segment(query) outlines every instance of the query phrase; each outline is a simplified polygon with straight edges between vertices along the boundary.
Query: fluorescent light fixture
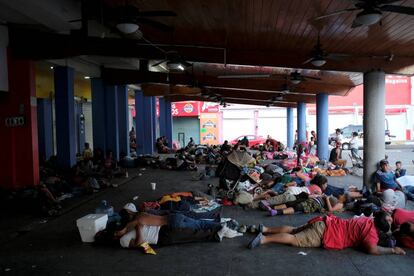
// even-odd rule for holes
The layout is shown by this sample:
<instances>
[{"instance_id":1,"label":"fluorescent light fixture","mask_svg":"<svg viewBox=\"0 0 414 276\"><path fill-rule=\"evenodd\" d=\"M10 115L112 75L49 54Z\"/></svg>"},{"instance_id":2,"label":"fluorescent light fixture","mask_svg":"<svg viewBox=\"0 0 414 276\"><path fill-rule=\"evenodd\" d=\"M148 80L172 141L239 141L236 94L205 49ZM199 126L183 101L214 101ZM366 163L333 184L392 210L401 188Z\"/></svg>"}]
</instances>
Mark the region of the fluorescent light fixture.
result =
<instances>
[{"instance_id":1,"label":"fluorescent light fixture","mask_svg":"<svg viewBox=\"0 0 414 276\"><path fill-rule=\"evenodd\" d=\"M217 76L217 78L222 79L239 78L267 78L271 77L271 74L246 74L244 75L223 75Z\"/></svg>"},{"instance_id":2,"label":"fluorescent light fixture","mask_svg":"<svg viewBox=\"0 0 414 276\"><path fill-rule=\"evenodd\" d=\"M116 25L116 28L121 32L125 34L131 34L136 32L139 28L139 26L137 24L133 23L120 23Z\"/></svg>"},{"instance_id":3,"label":"fluorescent light fixture","mask_svg":"<svg viewBox=\"0 0 414 276\"><path fill-rule=\"evenodd\" d=\"M84 79L90 79L90 76L84 76Z\"/></svg>"},{"instance_id":4,"label":"fluorescent light fixture","mask_svg":"<svg viewBox=\"0 0 414 276\"><path fill-rule=\"evenodd\" d=\"M372 25L376 23L381 19L382 15L380 11L371 10L369 11L363 11L357 14L357 15L354 21L356 22L354 23L360 24L366 26Z\"/></svg>"},{"instance_id":5,"label":"fluorescent light fixture","mask_svg":"<svg viewBox=\"0 0 414 276\"><path fill-rule=\"evenodd\" d=\"M185 69L183 65L181 63L177 62L167 62L167 64L166 64L168 69L171 70L177 70L184 71Z\"/></svg>"},{"instance_id":6,"label":"fluorescent light fixture","mask_svg":"<svg viewBox=\"0 0 414 276\"><path fill-rule=\"evenodd\" d=\"M316 58L311 61L312 65L317 66L315 67L320 67L324 65L326 62L327 61L322 58Z\"/></svg>"}]
</instances>

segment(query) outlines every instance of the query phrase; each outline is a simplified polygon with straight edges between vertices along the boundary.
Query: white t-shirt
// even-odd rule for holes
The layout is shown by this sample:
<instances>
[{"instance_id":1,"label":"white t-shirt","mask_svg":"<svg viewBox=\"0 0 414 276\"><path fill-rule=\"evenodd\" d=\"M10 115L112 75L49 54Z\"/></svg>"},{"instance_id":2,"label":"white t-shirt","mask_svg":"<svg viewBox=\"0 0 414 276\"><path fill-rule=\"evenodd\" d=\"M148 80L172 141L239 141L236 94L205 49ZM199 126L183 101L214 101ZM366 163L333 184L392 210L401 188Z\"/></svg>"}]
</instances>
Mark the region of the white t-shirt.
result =
<instances>
[{"instance_id":1,"label":"white t-shirt","mask_svg":"<svg viewBox=\"0 0 414 276\"><path fill-rule=\"evenodd\" d=\"M350 148L353 149L358 149L359 147L359 139L356 137L352 138L349 142Z\"/></svg>"},{"instance_id":2,"label":"white t-shirt","mask_svg":"<svg viewBox=\"0 0 414 276\"><path fill-rule=\"evenodd\" d=\"M149 226L145 225L141 227L140 233L140 237L142 241L142 242L146 242L149 244L157 244L160 228L160 226ZM120 241L120 245L125 248L128 248L131 240L136 238L136 230L134 229L129 232L121 237Z\"/></svg>"},{"instance_id":3,"label":"white t-shirt","mask_svg":"<svg viewBox=\"0 0 414 276\"><path fill-rule=\"evenodd\" d=\"M293 195L298 195L303 192L308 193L309 195L309 191L307 187L301 187L291 186L287 188L286 193L289 193Z\"/></svg>"},{"instance_id":4,"label":"white t-shirt","mask_svg":"<svg viewBox=\"0 0 414 276\"><path fill-rule=\"evenodd\" d=\"M337 135L336 136L336 142L338 142L342 143L343 137L343 135L341 134Z\"/></svg>"}]
</instances>

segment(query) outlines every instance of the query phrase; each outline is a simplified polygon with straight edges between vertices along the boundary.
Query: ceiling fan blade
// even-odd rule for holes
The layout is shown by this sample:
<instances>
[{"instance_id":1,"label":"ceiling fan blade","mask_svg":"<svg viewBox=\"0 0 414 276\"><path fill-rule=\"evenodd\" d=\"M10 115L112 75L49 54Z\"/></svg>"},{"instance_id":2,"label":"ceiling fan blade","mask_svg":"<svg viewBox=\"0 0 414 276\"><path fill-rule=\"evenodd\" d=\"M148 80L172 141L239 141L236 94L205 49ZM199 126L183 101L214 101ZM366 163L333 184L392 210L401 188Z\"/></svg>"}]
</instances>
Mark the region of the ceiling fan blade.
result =
<instances>
[{"instance_id":1,"label":"ceiling fan blade","mask_svg":"<svg viewBox=\"0 0 414 276\"><path fill-rule=\"evenodd\" d=\"M414 15L414 8L412 7L401 6L391 5L383 5L385 6L381 6L380 9L382 11L392 12L397 13L410 15Z\"/></svg>"},{"instance_id":2,"label":"ceiling fan blade","mask_svg":"<svg viewBox=\"0 0 414 276\"><path fill-rule=\"evenodd\" d=\"M177 16L177 14L175 12L166 10L157 10L153 11L140 11L138 14L138 16L147 17L164 16Z\"/></svg>"},{"instance_id":3,"label":"ceiling fan blade","mask_svg":"<svg viewBox=\"0 0 414 276\"><path fill-rule=\"evenodd\" d=\"M184 60L183 61L182 59L181 64L183 64L185 68L192 67L193 65L193 64L188 62Z\"/></svg>"},{"instance_id":4,"label":"ceiling fan blade","mask_svg":"<svg viewBox=\"0 0 414 276\"><path fill-rule=\"evenodd\" d=\"M402 0L377 0L378 4L390 4L395 2L399 2Z\"/></svg>"},{"instance_id":5,"label":"ceiling fan blade","mask_svg":"<svg viewBox=\"0 0 414 276\"><path fill-rule=\"evenodd\" d=\"M163 23L155 21L151 19L140 17L139 17L135 19L136 22L145 24L153 27L158 29L162 31L169 32L174 30L174 28Z\"/></svg>"},{"instance_id":6,"label":"ceiling fan blade","mask_svg":"<svg viewBox=\"0 0 414 276\"><path fill-rule=\"evenodd\" d=\"M319 16L315 18L314 19L314 20L318 20L333 16L342 14L347 12L352 11L360 10L360 8L349 8L347 9L335 11L331 13Z\"/></svg>"},{"instance_id":7,"label":"ceiling fan blade","mask_svg":"<svg viewBox=\"0 0 414 276\"><path fill-rule=\"evenodd\" d=\"M325 56L326 59L328 59L336 61L341 61L347 58L348 58L352 56L348 54L334 53L330 53Z\"/></svg>"},{"instance_id":8,"label":"ceiling fan blade","mask_svg":"<svg viewBox=\"0 0 414 276\"><path fill-rule=\"evenodd\" d=\"M303 76L303 78L308 79L319 80L323 80L321 78L308 76Z\"/></svg>"},{"instance_id":9,"label":"ceiling fan blade","mask_svg":"<svg viewBox=\"0 0 414 276\"><path fill-rule=\"evenodd\" d=\"M242 78L268 78L272 76L271 74L247 74L243 75L221 75L217 76L217 78L221 79L225 79Z\"/></svg>"},{"instance_id":10,"label":"ceiling fan blade","mask_svg":"<svg viewBox=\"0 0 414 276\"><path fill-rule=\"evenodd\" d=\"M356 21L354 20L351 26L351 28L355 28L363 26L362 24L354 22Z\"/></svg>"},{"instance_id":11,"label":"ceiling fan blade","mask_svg":"<svg viewBox=\"0 0 414 276\"><path fill-rule=\"evenodd\" d=\"M169 61L166 59L163 60L158 62L152 65L151 67L155 67L163 63Z\"/></svg>"},{"instance_id":12,"label":"ceiling fan blade","mask_svg":"<svg viewBox=\"0 0 414 276\"><path fill-rule=\"evenodd\" d=\"M306 64L310 62L315 58L313 57L311 58L310 58L301 64Z\"/></svg>"}]
</instances>

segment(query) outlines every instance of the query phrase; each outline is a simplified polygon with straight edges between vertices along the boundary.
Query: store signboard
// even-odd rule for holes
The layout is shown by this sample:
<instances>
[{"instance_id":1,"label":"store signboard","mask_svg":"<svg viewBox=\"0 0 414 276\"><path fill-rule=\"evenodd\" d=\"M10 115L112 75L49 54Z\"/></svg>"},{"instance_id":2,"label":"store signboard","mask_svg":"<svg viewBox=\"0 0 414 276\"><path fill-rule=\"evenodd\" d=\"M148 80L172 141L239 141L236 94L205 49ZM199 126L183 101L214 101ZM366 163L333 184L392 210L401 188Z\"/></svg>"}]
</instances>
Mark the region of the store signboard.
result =
<instances>
[{"instance_id":1,"label":"store signboard","mask_svg":"<svg viewBox=\"0 0 414 276\"><path fill-rule=\"evenodd\" d=\"M201 113L200 116L200 143L203 144L215 145L219 144L219 120L218 113Z\"/></svg>"},{"instance_id":2,"label":"store signboard","mask_svg":"<svg viewBox=\"0 0 414 276\"><path fill-rule=\"evenodd\" d=\"M198 116L200 112L199 111L200 102L194 101L187 101L185 102L176 102L172 103L172 115L175 117L185 117Z\"/></svg>"}]
</instances>

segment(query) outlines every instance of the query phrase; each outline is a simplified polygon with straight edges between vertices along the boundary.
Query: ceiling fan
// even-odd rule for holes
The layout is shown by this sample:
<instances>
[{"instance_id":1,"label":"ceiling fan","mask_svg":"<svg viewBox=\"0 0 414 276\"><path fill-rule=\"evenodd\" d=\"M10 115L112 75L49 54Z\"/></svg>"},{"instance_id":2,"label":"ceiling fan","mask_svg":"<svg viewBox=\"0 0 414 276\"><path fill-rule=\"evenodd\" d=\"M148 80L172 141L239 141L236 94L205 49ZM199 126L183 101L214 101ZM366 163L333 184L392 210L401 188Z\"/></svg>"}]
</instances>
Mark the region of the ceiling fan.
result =
<instances>
[{"instance_id":1,"label":"ceiling fan","mask_svg":"<svg viewBox=\"0 0 414 276\"><path fill-rule=\"evenodd\" d=\"M265 74L254 74L234 75L220 75L216 77L218 78L223 79L227 79L248 78L268 78L276 76L277 77L282 77L286 80L290 80L293 84L298 84L303 81L306 81L307 79L320 80L321 80L321 78L309 76L302 75L298 70L294 70L296 71L290 73L289 75L279 74L263 73Z\"/></svg>"},{"instance_id":2,"label":"ceiling fan","mask_svg":"<svg viewBox=\"0 0 414 276\"><path fill-rule=\"evenodd\" d=\"M175 71L183 71L192 66L192 64L188 62L181 57L178 52L174 51L169 51L165 53L165 59L156 63L151 66L155 67L163 63L166 63L166 67L170 70Z\"/></svg>"},{"instance_id":3,"label":"ceiling fan","mask_svg":"<svg viewBox=\"0 0 414 276\"><path fill-rule=\"evenodd\" d=\"M350 56L350 55L346 54L334 53L328 53L322 48L322 44L320 42L320 37L318 33L318 35L317 42L313 49L311 53L311 58L302 63L305 64L310 63L316 67L320 67L324 65L327 61L326 62L327 59L336 60L341 60Z\"/></svg>"},{"instance_id":4,"label":"ceiling fan","mask_svg":"<svg viewBox=\"0 0 414 276\"><path fill-rule=\"evenodd\" d=\"M297 70L294 70L296 71L290 73L289 79L292 84L298 84L303 81L306 81L307 79L320 80L322 79L318 77L307 76L303 75Z\"/></svg>"},{"instance_id":5,"label":"ceiling fan","mask_svg":"<svg viewBox=\"0 0 414 276\"><path fill-rule=\"evenodd\" d=\"M380 21L384 12L390 12L410 15L414 15L414 8L405 6L395 5L388 5L402 0L348 0L346 1L354 3L354 8L350 8L336 11L315 18L315 20L319 20L325 18L349 12L360 11L356 16L351 27L353 28L363 26L367 26L372 25Z\"/></svg>"},{"instance_id":6,"label":"ceiling fan","mask_svg":"<svg viewBox=\"0 0 414 276\"><path fill-rule=\"evenodd\" d=\"M107 18L114 22L116 27L121 33L126 34L131 34L136 32L139 28L139 24L144 24L166 32L174 30L172 27L160 22L150 19L150 17L173 17L178 15L174 12L165 10L145 11L140 11L135 5L126 4L126 5L110 9L107 13Z\"/></svg>"}]
</instances>

